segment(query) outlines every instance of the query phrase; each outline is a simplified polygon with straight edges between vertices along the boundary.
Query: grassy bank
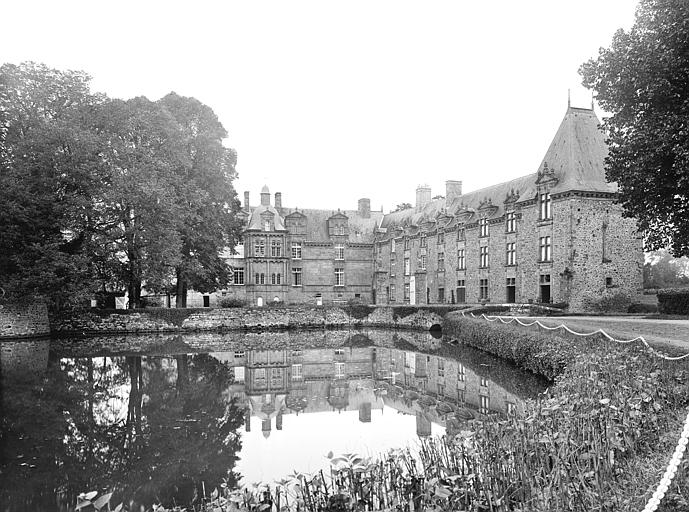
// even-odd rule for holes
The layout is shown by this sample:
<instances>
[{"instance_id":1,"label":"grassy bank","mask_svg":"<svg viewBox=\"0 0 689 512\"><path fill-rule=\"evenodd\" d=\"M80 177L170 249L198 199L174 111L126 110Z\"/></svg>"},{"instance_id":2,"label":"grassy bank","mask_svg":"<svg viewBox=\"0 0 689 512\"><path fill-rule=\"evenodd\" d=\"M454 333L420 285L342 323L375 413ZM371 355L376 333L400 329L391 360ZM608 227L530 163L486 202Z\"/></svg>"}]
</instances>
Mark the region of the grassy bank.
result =
<instances>
[{"instance_id":1,"label":"grassy bank","mask_svg":"<svg viewBox=\"0 0 689 512\"><path fill-rule=\"evenodd\" d=\"M352 455L331 458L332 472L307 475L296 473L282 481L242 490L217 489L199 503L197 510L274 510L341 511L347 510L520 511L639 511L643 508L658 484L677 442L689 404L689 362L669 362L653 356L639 346L620 345L600 337L578 338L527 330L454 314L447 318L444 327L447 336L492 353L549 378L553 383L546 395L528 403L523 415L465 420L458 434L424 442L419 455L399 449L382 458L370 459ZM686 455L658 510L678 512L689 510L689 459Z\"/></svg>"}]
</instances>

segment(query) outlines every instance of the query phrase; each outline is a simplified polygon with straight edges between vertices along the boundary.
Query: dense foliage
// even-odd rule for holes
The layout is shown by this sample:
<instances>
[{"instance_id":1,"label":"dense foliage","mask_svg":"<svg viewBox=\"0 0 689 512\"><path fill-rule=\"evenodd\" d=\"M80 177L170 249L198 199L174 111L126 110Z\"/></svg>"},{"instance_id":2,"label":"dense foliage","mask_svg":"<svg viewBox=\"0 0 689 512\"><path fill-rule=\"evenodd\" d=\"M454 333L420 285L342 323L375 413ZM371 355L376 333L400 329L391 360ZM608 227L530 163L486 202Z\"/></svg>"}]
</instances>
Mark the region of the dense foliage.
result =
<instances>
[{"instance_id":1,"label":"dense foliage","mask_svg":"<svg viewBox=\"0 0 689 512\"><path fill-rule=\"evenodd\" d=\"M206 292L226 284L231 271L220 256L225 247L234 247L241 227L236 214L240 206L231 183L235 176L236 153L222 145L227 134L211 109L198 101L171 93L157 102L141 97L124 101L90 93L88 76L83 73L58 71L36 63L0 66L0 223L0 239L4 248L0 257L0 284L9 300L45 298L58 308L99 291L128 291L130 308L140 307L142 287L153 292L177 291L178 301L185 305L187 286Z\"/></svg>"},{"instance_id":2,"label":"dense foliage","mask_svg":"<svg viewBox=\"0 0 689 512\"><path fill-rule=\"evenodd\" d=\"M625 214L638 220L639 227L645 235L646 249L670 248L675 256L689 255L689 130L687 123L689 116L689 3L675 0L640 0L635 22L630 31L618 30L609 48L602 48L598 56L582 65L580 71L585 86L593 89L601 107L613 115L604 121L610 151L606 164L606 178L619 184Z\"/></svg>"},{"instance_id":3,"label":"dense foliage","mask_svg":"<svg viewBox=\"0 0 689 512\"><path fill-rule=\"evenodd\" d=\"M683 289L666 289L658 290L657 294L658 304L658 312L665 314L689 315L689 288L685 288Z\"/></svg>"}]
</instances>

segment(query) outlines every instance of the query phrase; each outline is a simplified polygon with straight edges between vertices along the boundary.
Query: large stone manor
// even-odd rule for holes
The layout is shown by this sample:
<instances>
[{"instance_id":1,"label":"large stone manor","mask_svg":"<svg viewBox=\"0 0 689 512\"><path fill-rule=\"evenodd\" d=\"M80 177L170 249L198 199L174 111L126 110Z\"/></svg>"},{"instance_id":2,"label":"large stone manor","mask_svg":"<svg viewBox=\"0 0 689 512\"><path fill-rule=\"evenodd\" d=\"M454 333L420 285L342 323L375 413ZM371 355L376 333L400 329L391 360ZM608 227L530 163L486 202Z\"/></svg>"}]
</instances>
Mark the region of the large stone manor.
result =
<instances>
[{"instance_id":1,"label":"large stone manor","mask_svg":"<svg viewBox=\"0 0 689 512\"><path fill-rule=\"evenodd\" d=\"M642 287L643 246L633 219L623 218L621 207L616 203L617 185L605 181L604 164L607 148L594 110L568 106L560 126L535 173L464 194L461 181L446 181L445 198L433 199L429 186L418 186L414 208L386 214L371 210L369 199L360 199L356 211L283 208L281 193L275 193L273 202L267 186L261 192L260 206L250 206L248 191L244 197L244 215L247 225L239 255L227 259L234 270L234 285L204 300L207 305L223 297L236 297L258 306L270 301L319 304L357 299L376 304L505 303L569 303L572 310L583 310L586 303L613 294L637 295Z\"/></svg>"}]
</instances>

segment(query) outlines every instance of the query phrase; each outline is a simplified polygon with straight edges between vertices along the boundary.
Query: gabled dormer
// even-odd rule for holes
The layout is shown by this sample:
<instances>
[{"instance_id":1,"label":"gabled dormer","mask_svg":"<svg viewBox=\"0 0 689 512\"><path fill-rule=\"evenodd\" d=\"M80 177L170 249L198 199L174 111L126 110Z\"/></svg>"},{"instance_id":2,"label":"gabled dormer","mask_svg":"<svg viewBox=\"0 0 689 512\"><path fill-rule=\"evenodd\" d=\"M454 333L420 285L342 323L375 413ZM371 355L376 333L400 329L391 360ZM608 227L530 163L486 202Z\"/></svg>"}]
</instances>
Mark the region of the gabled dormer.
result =
<instances>
[{"instance_id":1,"label":"gabled dormer","mask_svg":"<svg viewBox=\"0 0 689 512\"><path fill-rule=\"evenodd\" d=\"M267 210L260 213L260 221L261 219L260 225L262 231L275 231L275 215L271 211Z\"/></svg>"},{"instance_id":2,"label":"gabled dormer","mask_svg":"<svg viewBox=\"0 0 689 512\"><path fill-rule=\"evenodd\" d=\"M306 235L306 231L307 217L301 212L297 210L289 214L285 218L285 227L291 234L296 235Z\"/></svg>"},{"instance_id":3,"label":"gabled dormer","mask_svg":"<svg viewBox=\"0 0 689 512\"><path fill-rule=\"evenodd\" d=\"M338 211L330 216L327 220L328 235L331 237L336 236L348 236L349 232L348 217L338 209Z\"/></svg>"},{"instance_id":4,"label":"gabled dormer","mask_svg":"<svg viewBox=\"0 0 689 512\"><path fill-rule=\"evenodd\" d=\"M493 204L492 198L486 197L481 201L479 205L478 210L479 217L483 217L487 218L492 217L496 213L498 209L497 205Z\"/></svg>"}]
</instances>

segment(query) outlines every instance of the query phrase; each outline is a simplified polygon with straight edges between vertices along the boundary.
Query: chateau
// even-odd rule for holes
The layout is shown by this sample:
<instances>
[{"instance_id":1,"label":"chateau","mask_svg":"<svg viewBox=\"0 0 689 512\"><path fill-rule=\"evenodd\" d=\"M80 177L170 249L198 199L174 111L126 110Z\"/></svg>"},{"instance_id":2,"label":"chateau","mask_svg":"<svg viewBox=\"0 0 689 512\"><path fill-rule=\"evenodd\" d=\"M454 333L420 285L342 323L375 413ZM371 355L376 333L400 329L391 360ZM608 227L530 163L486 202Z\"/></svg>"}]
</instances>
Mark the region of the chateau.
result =
<instances>
[{"instance_id":1,"label":"chateau","mask_svg":"<svg viewBox=\"0 0 689 512\"><path fill-rule=\"evenodd\" d=\"M634 219L623 218L621 206L616 203L617 185L605 181L604 160L608 152L594 110L569 106L557 132L535 173L464 194L461 181L447 181L445 197L432 200L429 186L417 187L415 207L387 214L371 211L369 199L360 199L356 210L326 210L283 208L281 194L276 192L273 204L267 186L261 192L260 206L250 207L248 191L244 197L245 234L238 256L228 259L234 270L234 285L217 295L238 297L250 304L262 305L270 301L317 304L355 299L376 304L503 303L568 303L571 310L582 310L593 300L620 293L634 298L642 287L643 248Z\"/></svg>"}]
</instances>

